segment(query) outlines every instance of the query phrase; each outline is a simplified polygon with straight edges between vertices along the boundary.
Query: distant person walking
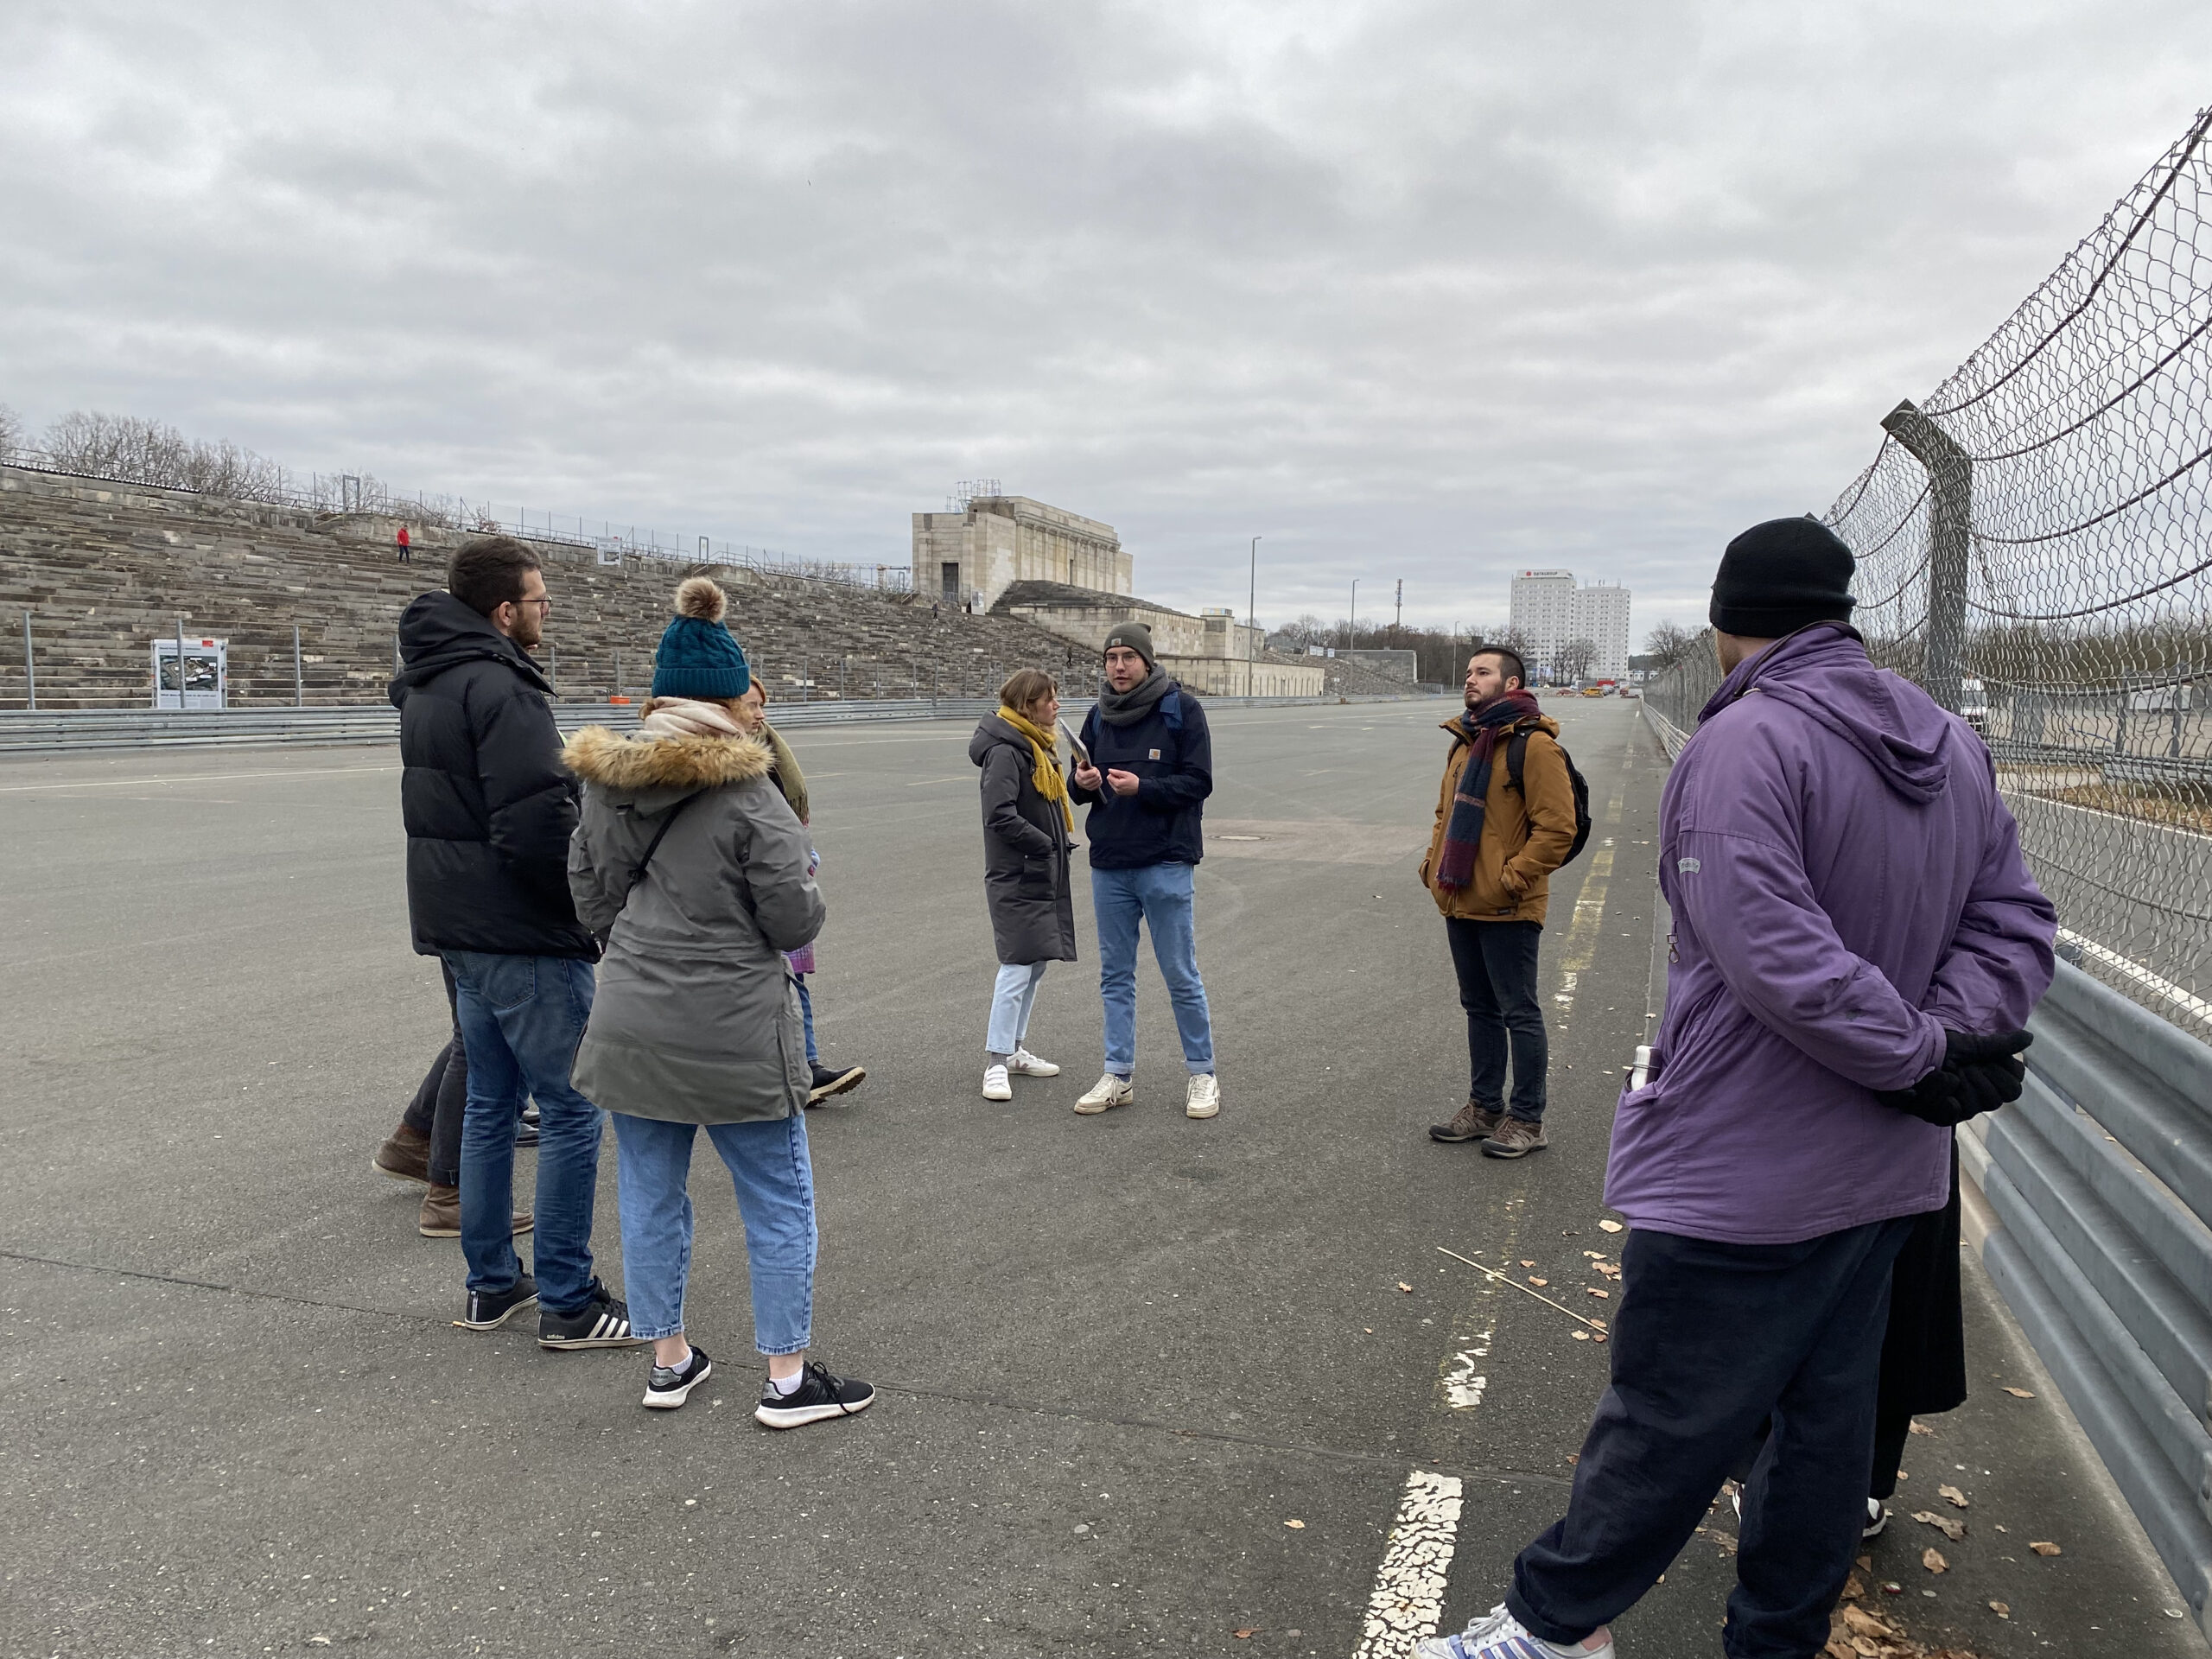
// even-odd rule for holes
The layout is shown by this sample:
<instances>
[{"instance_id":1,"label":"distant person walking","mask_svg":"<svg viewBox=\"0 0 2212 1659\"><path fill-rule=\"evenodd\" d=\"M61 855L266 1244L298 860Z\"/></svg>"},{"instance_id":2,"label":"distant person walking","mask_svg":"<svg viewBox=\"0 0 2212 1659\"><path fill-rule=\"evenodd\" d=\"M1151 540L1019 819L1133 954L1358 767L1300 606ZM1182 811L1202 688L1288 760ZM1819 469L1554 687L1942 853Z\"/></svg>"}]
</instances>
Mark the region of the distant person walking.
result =
<instances>
[{"instance_id":1,"label":"distant person walking","mask_svg":"<svg viewBox=\"0 0 2212 1659\"><path fill-rule=\"evenodd\" d=\"M1549 874L1568 857L1577 828L1572 778L1557 740L1558 722L1541 714L1517 652L1493 646L1471 656L1464 685L1465 709L1442 727L1452 737L1429 847L1419 872L1445 920L1467 1029L1471 1083L1465 1103L1449 1122L1430 1128L1432 1138L1450 1143L1478 1140L1486 1156L1516 1159L1548 1145L1543 1122L1547 1103L1548 1035L1538 988L1539 946L1547 912ZM1505 1091L1509 1056L1513 1075L1510 1105Z\"/></svg>"},{"instance_id":2,"label":"distant person walking","mask_svg":"<svg viewBox=\"0 0 2212 1659\"><path fill-rule=\"evenodd\" d=\"M1196 1120L1213 1117L1220 1105L1209 1008L1196 957L1194 893L1196 868L1202 857L1202 804L1212 790L1211 737L1200 702L1160 669L1148 626L1130 621L1115 626L1103 642L1104 687L1083 727L1082 743L1090 760L1076 766L1072 798L1090 806L1086 828L1100 952L1106 1068L1099 1082L1077 1102L1076 1112L1092 1116L1132 1102L1135 1049L1135 958L1141 923L1151 928L1154 954L1169 991L1188 1073L1185 1113Z\"/></svg>"},{"instance_id":3,"label":"distant person walking","mask_svg":"<svg viewBox=\"0 0 2212 1659\"><path fill-rule=\"evenodd\" d=\"M807 1105L810 1108L832 1096L850 1091L866 1079L866 1069L861 1066L831 1067L820 1060L816 1019L807 978L817 971L815 945L811 942L786 955L801 1010L806 1055L811 1080ZM766 690L756 677L732 711L741 726L761 737L769 746L772 760L769 777L804 827L810 827L810 801L804 774L786 740L766 720ZM810 875L818 873L819 855L810 836Z\"/></svg>"},{"instance_id":4,"label":"distant person walking","mask_svg":"<svg viewBox=\"0 0 2212 1659\"><path fill-rule=\"evenodd\" d=\"M1000 709L978 723L968 755L980 771L986 899L999 966L989 1011L982 1095L990 1101L1012 1099L1011 1077L1058 1077L1061 1068L1029 1052L1025 1042L1039 985L1050 962L1077 960L1071 867L1072 819L1065 779L1057 760L1059 698L1052 677L1038 669L1022 669L1000 688Z\"/></svg>"},{"instance_id":5,"label":"distant person walking","mask_svg":"<svg viewBox=\"0 0 2212 1659\"><path fill-rule=\"evenodd\" d=\"M397 528L396 538L398 562L404 564L411 562L411 541L408 526L403 523Z\"/></svg>"},{"instance_id":6,"label":"distant person walking","mask_svg":"<svg viewBox=\"0 0 2212 1659\"><path fill-rule=\"evenodd\" d=\"M1738 1454L1770 1416L1774 1429L1751 1471L1722 1649L1735 1659L1820 1654L1865 1526L1880 1361L1895 1260L1916 1217L1945 1207L1955 1122L2019 1096L2025 1019L2053 976L2054 911L2027 872L1987 750L1964 721L1871 660L1849 617L1853 554L1824 524L1798 518L1759 524L1728 544L1713 587L1711 615L1724 680L1669 779L1662 801L1660 880L1672 912L1675 955L1649 1082L1619 1100L1606 1196L1630 1221L1609 1354L1611 1376L1579 1458L1567 1515L1521 1553L1505 1601L1463 1634L1419 1643L1427 1659L1612 1654L1607 1624L1642 1597L1687 1544Z\"/></svg>"},{"instance_id":7,"label":"distant person walking","mask_svg":"<svg viewBox=\"0 0 2212 1659\"><path fill-rule=\"evenodd\" d=\"M770 778L772 748L736 715L751 677L741 650L723 625L723 590L702 575L684 581L658 652L652 692L636 738L589 727L569 741L564 756L585 785L584 811L569 854L569 874L580 916L606 946L599 995L576 1057L575 1077L615 1117L626 1286L655 1351L644 1405L672 1409L712 1374L709 1357L687 1338L684 1305L693 1230L687 1179L696 1135L702 1126L733 1178L746 1235L756 1344L769 1370L755 1418L784 1429L867 1409L872 1388L809 1363L817 1240L798 1007L783 953L804 948L825 919L804 829Z\"/></svg>"},{"instance_id":8,"label":"distant person walking","mask_svg":"<svg viewBox=\"0 0 2212 1659\"><path fill-rule=\"evenodd\" d=\"M634 1344L624 1306L594 1277L591 1242L602 1115L571 1083L570 1065L592 1004L597 944L576 918L567 880L568 841L578 817L577 783L563 766L547 681L526 649L539 643L551 605L537 556L517 539L499 537L469 542L451 560L448 592L418 595L400 620L403 668L390 692L401 714L402 808L409 839L407 865L410 923L417 952L440 955L453 975L468 1070L459 1179L462 1251L467 1262L466 1327L488 1331L541 1299L539 1343L555 1349ZM532 1273L524 1271L512 1245L510 1220L517 1123L525 1092L537 1099L541 1114Z\"/></svg>"}]
</instances>

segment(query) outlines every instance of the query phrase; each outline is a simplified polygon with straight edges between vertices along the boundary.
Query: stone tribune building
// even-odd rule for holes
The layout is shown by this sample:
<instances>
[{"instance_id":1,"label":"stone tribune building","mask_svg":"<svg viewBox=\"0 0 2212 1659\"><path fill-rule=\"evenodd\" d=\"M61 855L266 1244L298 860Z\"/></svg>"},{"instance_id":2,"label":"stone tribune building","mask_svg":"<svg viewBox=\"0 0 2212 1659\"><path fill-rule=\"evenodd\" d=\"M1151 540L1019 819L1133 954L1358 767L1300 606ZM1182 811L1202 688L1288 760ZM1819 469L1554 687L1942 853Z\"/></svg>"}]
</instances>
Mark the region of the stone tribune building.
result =
<instances>
[{"instance_id":1,"label":"stone tribune building","mask_svg":"<svg viewBox=\"0 0 2212 1659\"><path fill-rule=\"evenodd\" d=\"M1112 526L1025 497L988 494L969 499L960 510L912 514L912 576L915 591L944 604L1020 618L1096 654L1113 626L1132 620L1149 626L1162 668L1201 696L1319 696L1325 687L1321 664L1266 650L1261 632L1220 608L1196 617L1134 595L1134 563Z\"/></svg>"}]
</instances>

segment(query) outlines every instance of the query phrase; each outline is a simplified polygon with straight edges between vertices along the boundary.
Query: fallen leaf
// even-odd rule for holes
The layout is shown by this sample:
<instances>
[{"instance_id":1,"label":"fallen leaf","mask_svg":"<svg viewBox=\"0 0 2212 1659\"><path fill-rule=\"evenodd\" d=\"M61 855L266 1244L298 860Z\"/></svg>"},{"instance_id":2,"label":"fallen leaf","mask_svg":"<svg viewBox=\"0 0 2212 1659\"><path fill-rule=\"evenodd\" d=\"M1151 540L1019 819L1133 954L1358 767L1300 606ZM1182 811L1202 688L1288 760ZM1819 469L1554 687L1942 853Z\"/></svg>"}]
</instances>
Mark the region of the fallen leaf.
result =
<instances>
[{"instance_id":1,"label":"fallen leaf","mask_svg":"<svg viewBox=\"0 0 2212 1659\"><path fill-rule=\"evenodd\" d=\"M1287 1529L1305 1529L1306 1524L1301 1519L1289 1519L1283 1523Z\"/></svg>"},{"instance_id":2,"label":"fallen leaf","mask_svg":"<svg viewBox=\"0 0 2212 1659\"><path fill-rule=\"evenodd\" d=\"M1866 1586L1855 1571L1848 1578L1841 1598L1844 1602L1850 1602L1863 1599L1866 1593Z\"/></svg>"},{"instance_id":3,"label":"fallen leaf","mask_svg":"<svg viewBox=\"0 0 2212 1659\"><path fill-rule=\"evenodd\" d=\"M1548 1287L1548 1279L1534 1275L1528 1275L1528 1282L1533 1286L1541 1287Z\"/></svg>"},{"instance_id":4,"label":"fallen leaf","mask_svg":"<svg viewBox=\"0 0 2212 1659\"><path fill-rule=\"evenodd\" d=\"M1623 1224L1609 1218L1600 1220L1598 1224L1600 1230L1610 1234L1618 1234L1624 1230Z\"/></svg>"},{"instance_id":5,"label":"fallen leaf","mask_svg":"<svg viewBox=\"0 0 2212 1659\"><path fill-rule=\"evenodd\" d=\"M1955 1542L1962 1539L1966 1529L1963 1523L1927 1510L1913 1512L1912 1517L1914 1521L1936 1528L1949 1540Z\"/></svg>"},{"instance_id":6,"label":"fallen leaf","mask_svg":"<svg viewBox=\"0 0 2212 1659\"><path fill-rule=\"evenodd\" d=\"M1931 1573L1942 1573L1948 1570L1948 1562L1942 1554L1932 1546L1924 1550L1921 1559L1923 1567Z\"/></svg>"},{"instance_id":7,"label":"fallen leaf","mask_svg":"<svg viewBox=\"0 0 2212 1659\"><path fill-rule=\"evenodd\" d=\"M2000 1618L2009 1619L2010 1614L2009 1605L2003 1601L1993 1599L1987 1603L1988 1607Z\"/></svg>"},{"instance_id":8,"label":"fallen leaf","mask_svg":"<svg viewBox=\"0 0 2212 1659\"><path fill-rule=\"evenodd\" d=\"M2061 1547L2055 1542L2047 1541L2031 1541L2029 1546L2031 1549L2040 1556L2055 1557L2063 1554Z\"/></svg>"},{"instance_id":9,"label":"fallen leaf","mask_svg":"<svg viewBox=\"0 0 2212 1659\"><path fill-rule=\"evenodd\" d=\"M1926 1436L1932 1436L1934 1431L1916 1421L1913 1421L1909 1423L1909 1430L1910 1433Z\"/></svg>"},{"instance_id":10,"label":"fallen leaf","mask_svg":"<svg viewBox=\"0 0 2212 1659\"><path fill-rule=\"evenodd\" d=\"M1236 1628L1232 1633L1235 1638L1240 1640L1248 1640L1257 1632L1257 1627Z\"/></svg>"},{"instance_id":11,"label":"fallen leaf","mask_svg":"<svg viewBox=\"0 0 2212 1659\"><path fill-rule=\"evenodd\" d=\"M1533 1260L1523 1260L1520 1261L1520 1265L1525 1268L1532 1268L1537 1264Z\"/></svg>"},{"instance_id":12,"label":"fallen leaf","mask_svg":"<svg viewBox=\"0 0 2212 1659\"><path fill-rule=\"evenodd\" d=\"M2002 1389L2003 1392L2016 1398L2025 1400L2034 1399L2036 1396L2031 1391L2008 1385Z\"/></svg>"},{"instance_id":13,"label":"fallen leaf","mask_svg":"<svg viewBox=\"0 0 2212 1659\"><path fill-rule=\"evenodd\" d=\"M1890 1632L1888 1623L1856 1605L1847 1605L1841 1611L1843 1623L1847 1630L1857 1636L1884 1636Z\"/></svg>"},{"instance_id":14,"label":"fallen leaf","mask_svg":"<svg viewBox=\"0 0 2212 1659\"><path fill-rule=\"evenodd\" d=\"M1599 1344L1605 1344L1608 1339L1605 1334L1593 1335L1592 1339Z\"/></svg>"},{"instance_id":15,"label":"fallen leaf","mask_svg":"<svg viewBox=\"0 0 2212 1659\"><path fill-rule=\"evenodd\" d=\"M1604 1288L1594 1287L1586 1287L1586 1294L1592 1297L1609 1300L1611 1293Z\"/></svg>"},{"instance_id":16,"label":"fallen leaf","mask_svg":"<svg viewBox=\"0 0 2212 1659\"><path fill-rule=\"evenodd\" d=\"M1412 1294L1413 1287L1409 1284L1403 1281L1398 1281L1397 1287L1402 1293Z\"/></svg>"},{"instance_id":17,"label":"fallen leaf","mask_svg":"<svg viewBox=\"0 0 2212 1659\"><path fill-rule=\"evenodd\" d=\"M1370 1327L1363 1327L1363 1334L1373 1334L1373 1328Z\"/></svg>"},{"instance_id":18,"label":"fallen leaf","mask_svg":"<svg viewBox=\"0 0 2212 1659\"><path fill-rule=\"evenodd\" d=\"M1863 1554L1854 1560L1854 1567L1862 1572L1872 1572L1872 1561L1871 1554Z\"/></svg>"},{"instance_id":19,"label":"fallen leaf","mask_svg":"<svg viewBox=\"0 0 2212 1659\"><path fill-rule=\"evenodd\" d=\"M1566 1460L1571 1465L1579 1465L1579 1453L1574 1454L1568 1454Z\"/></svg>"},{"instance_id":20,"label":"fallen leaf","mask_svg":"<svg viewBox=\"0 0 2212 1659\"><path fill-rule=\"evenodd\" d=\"M1583 1330L1576 1330L1571 1333L1573 1339L1582 1341L1588 1341L1592 1339L1591 1333Z\"/></svg>"},{"instance_id":21,"label":"fallen leaf","mask_svg":"<svg viewBox=\"0 0 2212 1659\"><path fill-rule=\"evenodd\" d=\"M1596 1329L1602 1332L1608 1329L1608 1322L1604 1319L1593 1318L1588 1320L1588 1324Z\"/></svg>"},{"instance_id":22,"label":"fallen leaf","mask_svg":"<svg viewBox=\"0 0 2212 1659\"><path fill-rule=\"evenodd\" d=\"M1964 1509L1969 1506L1967 1498L1960 1489L1954 1485L1943 1484L1937 1488L1938 1495L1957 1508Z\"/></svg>"}]
</instances>

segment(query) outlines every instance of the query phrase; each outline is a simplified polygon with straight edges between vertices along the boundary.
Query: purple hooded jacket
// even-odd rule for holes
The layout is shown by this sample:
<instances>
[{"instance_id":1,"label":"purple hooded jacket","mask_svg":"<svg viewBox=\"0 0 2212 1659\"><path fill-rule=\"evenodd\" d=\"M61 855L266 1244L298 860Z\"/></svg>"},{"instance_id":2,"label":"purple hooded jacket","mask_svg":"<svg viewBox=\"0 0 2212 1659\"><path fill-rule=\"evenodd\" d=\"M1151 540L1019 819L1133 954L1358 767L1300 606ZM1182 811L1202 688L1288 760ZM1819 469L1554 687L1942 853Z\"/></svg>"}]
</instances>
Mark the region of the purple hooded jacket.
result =
<instances>
[{"instance_id":1,"label":"purple hooded jacket","mask_svg":"<svg viewBox=\"0 0 2212 1659\"><path fill-rule=\"evenodd\" d=\"M1858 634L1841 623L1820 623L1783 639L1726 677L1675 767L1662 795L1660 880L1674 916L1675 957L1649 1084L1622 1096L1611 1138L1606 1199L1637 1227L1734 1243L1789 1243L1874 1221L1942 1208L1948 1196L1950 1132L1877 1102L1872 1090L1905 1088L1942 1062L1945 1028L1985 1033L2019 1028L2052 980L2055 912L2023 863L2015 823L1997 793L1992 758L1976 734L1910 682L1872 664Z\"/></svg>"}]
</instances>

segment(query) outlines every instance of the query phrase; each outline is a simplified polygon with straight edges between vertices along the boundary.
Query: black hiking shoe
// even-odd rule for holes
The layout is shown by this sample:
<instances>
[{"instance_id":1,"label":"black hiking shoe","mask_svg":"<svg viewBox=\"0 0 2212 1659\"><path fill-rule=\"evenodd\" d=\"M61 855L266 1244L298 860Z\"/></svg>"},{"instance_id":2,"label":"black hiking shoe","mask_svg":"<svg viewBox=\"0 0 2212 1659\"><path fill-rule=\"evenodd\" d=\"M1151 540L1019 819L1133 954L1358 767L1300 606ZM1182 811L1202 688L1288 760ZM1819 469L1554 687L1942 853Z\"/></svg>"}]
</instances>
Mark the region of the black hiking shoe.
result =
<instances>
[{"instance_id":1,"label":"black hiking shoe","mask_svg":"<svg viewBox=\"0 0 2212 1659\"><path fill-rule=\"evenodd\" d=\"M672 1409L683 1406L691 1389L711 1376L711 1363L704 1351L693 1344L689 1359L683 1367L669 1368L654 1364L650 1370L648 1388L642 1404L652 1408Z\"/></svg>"},{"instance_id":2,"label":"black hiking shoe","mask_svg":"<svg viewBox=\"0 0 2212 1659\"><path fill-rule=\"evenodd\" d=\"M871 1385L856 1379L836 1377L820 1363L810 1362L804 1366L800 1387L788 1394L778 1393L772 1382L764 1382L762 1399L754 1414L758 1421L772 1429L791 1429L826 1419L856 1414L873 1403L875 1392Z\"/></svg>"},{"instance_id":3,"label":"black hiking shoe","mask_svg":"<svg viewBox=\"0 0 2212 1659\"><path fill-rule=\"evenodd\" d=\"M595 1277L590 1287L590 1298L582 1308L570 1313L558 1313L548 1309L542 1310L538 1341L542 1348L567 1351L603 1347L632 1347L648 1344L650 1339L632 1334L625 1300L613 1296Z\"/></svg>"},{"instance_id":4,"label":"black hiking shoe","mask_svg":"<svg viewBox=\"0 0 2212 1659\"><path fill-rule=\"evenodd\" d=\"M503 1325L514 1313L537 1303L536 1281L529 1273L522 1273L513 1286L503 1291L470 1291L467 1294L465 1318L454 1322L460 1328L487 1332Z\"/></svg>"},{"instance_id":5,"label":"black hiking shoe","mask_svg":"<svg viewBox=\"0 0 2212 1659\"><path fill-rule=\"evenodd\" d=\"M811 1084L806 1104L811 1107L833 1096L849 1091L865 1080L867 1073L863 1067L838 1068L825 1066L817 1062L811 1064Z\"/></svg>"}]
</instances>

